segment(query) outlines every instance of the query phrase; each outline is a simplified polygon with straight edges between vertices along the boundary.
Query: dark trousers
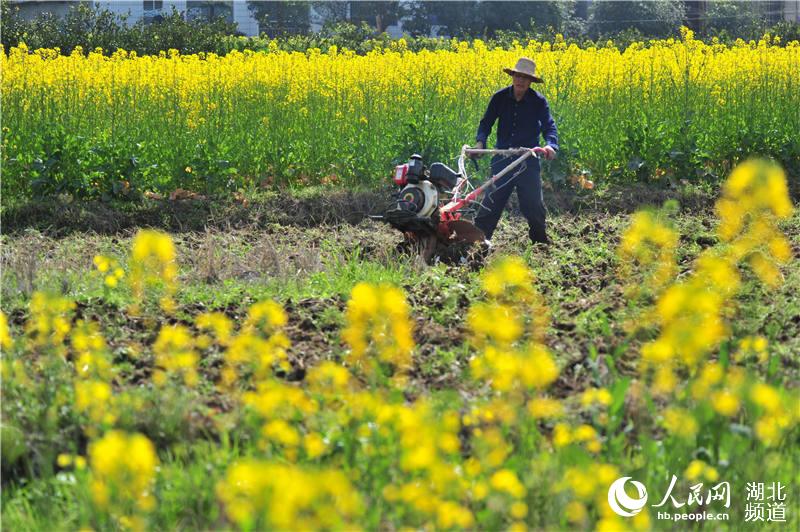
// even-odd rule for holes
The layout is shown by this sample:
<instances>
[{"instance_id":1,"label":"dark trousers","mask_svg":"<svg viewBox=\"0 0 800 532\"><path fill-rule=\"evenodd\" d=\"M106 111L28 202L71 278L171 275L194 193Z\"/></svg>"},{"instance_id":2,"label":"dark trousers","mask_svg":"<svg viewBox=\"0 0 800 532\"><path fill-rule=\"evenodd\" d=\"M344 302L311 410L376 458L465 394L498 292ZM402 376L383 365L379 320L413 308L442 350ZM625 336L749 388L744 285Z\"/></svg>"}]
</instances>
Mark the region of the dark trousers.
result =
<instances>
[{"instance_id":1,"label":"dark trousers","mask_svg":"<svg viewBox=\"0 0 800 532\"><path fill-rule=\"evenodd\" d=\"M482 201L482 206L475 220L475 225L485 233L487 239L491 238L513 190L516 189L521 211L529 224L529 236L532 242L548 242L545 227L545 210L544 206L539 161L535 159L529 159L522 164L526 167L518 174L520 167L515 168L489 188ZM496 175L515 159L514 158L494 156L491 163L492 175Z\"/></svg>"}]
</instances>

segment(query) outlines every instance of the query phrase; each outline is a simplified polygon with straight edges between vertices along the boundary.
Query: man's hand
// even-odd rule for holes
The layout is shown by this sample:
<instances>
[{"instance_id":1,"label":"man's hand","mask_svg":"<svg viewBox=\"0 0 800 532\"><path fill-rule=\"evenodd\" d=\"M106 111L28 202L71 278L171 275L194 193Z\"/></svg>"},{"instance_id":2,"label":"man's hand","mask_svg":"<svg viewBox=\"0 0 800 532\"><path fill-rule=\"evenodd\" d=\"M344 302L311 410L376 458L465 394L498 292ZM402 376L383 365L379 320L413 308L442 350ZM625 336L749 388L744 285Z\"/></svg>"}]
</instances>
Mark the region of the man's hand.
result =
<instances>
[{"instance_id":1,"label":"man's hand","mask_svg":"<svg viewBox=\"0 0 800 532\"><path fill-rule=\"evenodd\" d=\"M480 141L477 141L474 146L473 149L484 149L484 143ZM471 154L470 153L469 158L473 159L477 159L483 157L483 154Z\"/></svg>"},{"instance_id":2,"label":"man's hand","mask_svg":"<svg viewBox=\"0 0 800 532\"><path fill-rule=\"evenodd\" d=\"M543 147L537 147L533 148L533 152L541 158L548 160L554 160L556 157L556 152L550 145Z\"/></svg>"}]
</instances>

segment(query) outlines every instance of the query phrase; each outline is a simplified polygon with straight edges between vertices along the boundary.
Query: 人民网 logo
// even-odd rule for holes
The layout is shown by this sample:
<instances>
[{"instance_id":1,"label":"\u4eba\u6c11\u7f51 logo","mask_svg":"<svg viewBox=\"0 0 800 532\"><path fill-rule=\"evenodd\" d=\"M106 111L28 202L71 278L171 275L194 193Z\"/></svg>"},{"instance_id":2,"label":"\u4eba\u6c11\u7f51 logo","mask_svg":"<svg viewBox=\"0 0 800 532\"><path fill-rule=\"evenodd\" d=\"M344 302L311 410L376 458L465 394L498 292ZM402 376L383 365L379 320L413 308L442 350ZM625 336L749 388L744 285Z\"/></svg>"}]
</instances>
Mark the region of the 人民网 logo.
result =
<instances>
[{"instance_id":1,"label":"\u4eba\u6c11\u7f51 logo","mask_svg":"<svg viewBox=\"0 0 800 532\"><path fill-rule=\"evenodd\" d=\"M625 484L631 477L621 477L612 483L608 491L608 502L611 508L617 515L625 517L632 517L639 513L645 505L648 497L646 488L643 484L635 480L631 480L631 484L635 487L638 493L638 498L631 497L626 493L624 488Z\"/></svg>"}]
</instances>

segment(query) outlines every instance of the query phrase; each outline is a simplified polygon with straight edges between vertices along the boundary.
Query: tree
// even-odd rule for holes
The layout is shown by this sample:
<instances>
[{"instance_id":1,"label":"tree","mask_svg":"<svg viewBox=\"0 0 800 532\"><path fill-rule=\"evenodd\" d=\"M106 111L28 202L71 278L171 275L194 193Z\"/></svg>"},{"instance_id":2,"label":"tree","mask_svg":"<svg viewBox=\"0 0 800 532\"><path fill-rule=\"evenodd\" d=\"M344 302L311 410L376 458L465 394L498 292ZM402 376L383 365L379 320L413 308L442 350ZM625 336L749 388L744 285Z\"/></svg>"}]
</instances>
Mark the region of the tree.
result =
<instances>
[{"instance_id":1,"label":"tree","mask_svg":"<svg viewBox=\"0 0 800 532\"><path fill-rule=\"evenodd\" d=\"M403 20L403 32L415 37L431 35L433 26L437 23L434 12L431 9L431 5L436 2L420 1L407 2L403 4Z\"/></svg>"},{"instance_id":2,"label":"tree","mask_svg":"<svg viewBox=\"0 0 800 532\"><path fill-rule=\"evenodd\" d=\"M424 2L424 12L428 19L434 21L440 28L440 34L461 37L465 37L477 34L480 23L479 15L476 2L470 1L462 1L444 2L435 1L431 2Z\"/></svg>"},{"instance_id":3,"label":"tree","mask_svg":"<svg viewBox=\"0 0 800 532\"><path fill-rule=\"evenodd\" d=\"M499 30L522 30L551 27L560 29L564 20L573 7L571 2L487 2L478 2L479 17L484 23L483 31L488 36L492 36Z\"/></svg>"},{"instance_id":4,"label":"tree","mask_svg":"<svg viewBox=\"0 0 800 532\"><path fill-rule=\"evenodd\" d=\"M225 2L213 0L191 0L186 2L187 20L192 20L201 19L211 21L221 18L229 22L233 22L233 8L231 2Z\"/></svg>"},{"instance_id":5,"label":"tree","mask_svg":"<svg viewBox=\"0 0 800 532\"><path fill-rule=\"evenodd\" d=\"M256 1L248 1L248 7L252 14L259 24L259 31L273 37L288 34L308 33L310 29L309 3L301 1L281 0L268 2Z\"/></svg>"},{"instance_id":6,"label":"tree","mask_svg":"<svg viewBox=\"0 0 800 532\"><path fill-rule=\"evenodd\" d=\"M588 20L589 16L589 8L592 2L589 0L578 0L575 2L574 15L576 17L584 20Z\"/></svg>"},{"instance_id":7,"label":"tree","mask_svg":"<svg viewBox=\"0 0 800 532\"><path fill-rule=\"evenodd\" d=\"M685 7L682 1L674 0L667 0L645 1L599 1L593 2L589 9L589 33L594 38L618 33L625 30L632 29L637 30L646 36L659 37L665 37L676 33L685 18Z\"/></svg>"},{"instance_id":8,"label":"tree","mask_svg":"<svg viewBox=\"0 0 800 532\"><path fill-rule=\"evenodd\" d=\"M374 28L377 34L384 32L388 26L395 24L414 9L421 2L397 1L352 1L348 2L327 0L329 1L316 1L311 3L313 10L324 26L333 27L343 22L348 22L358 27L365 23Z\"/></svg>"},{"instance_id":9,"label":"tree","mask_svg":"<svg viewBox=\"0 0 800 532\"><path fill-rule=\"evenodd\" d=\"M310 3L314 13L320 18L319 22L324 25L335 25L335 24L348 21L350 7L349 2L337 1L317 1Z\"/></svg>"},{"instance_id":10,"label":"tree","mask_svg":"<svg viewBox=\"0 0 800 532\"><path fill-rule=\"evenodd\" d=\"M706 31L712 34L722 32L735 37L748 37L755 36L766 27L766 15L771 12L763 10L772 2L754 2L723 0L716 0L707 2L704 25Z\"/></svg>"},{"instance_id":11,"label":"tree","mask_svg":"<svg viewBox=\"0 0 800 532\"><path fill-rule=\"evenodd\" d=\"M684 2L685 6L686 26L695 31L702 31L705 27L707 2L704 0L687 0Z\"/></svg>"},{"instance_id":12,"label":"tree","mask_svg":"<svg viewBox=\"0 0 800 532\"><path fill-rule=\"evenodd\" d=\"M548 2L529 1L525 2L509 1L437 1L401 1L313 2L313 9L326 23L348 21L357 24L364 21L374 27L377 33L383 32L389 26L402 20L403 30L414 36L429 35L435 26L440 34L466 38L481 36L494 36L498 31L517 30L525 31L535 27L544 28L550 26L560 30L573 11L576 0L560 0Z\"/></svg>"},{"instance_id":13,"label":"tree","mask_svg":"<svg viewBox=\"0 0 800 532\"><path fill-rule=\"evenodd\" d=\"M2 30L0 33L0 40L7 54L11 47L17 46L19 42L25 40L24 36L29 25L19 14L19 6L11 3L9 0L0 0L0 20L2 20ZM28 42L27 45L37 44Z\"/></svg>"},{"instance_id":14,"label":"tree","mask_svg":"<svg viewBox=\"0 0 800 532\"><path fill-rule=\"evenodd\" d=\"M350 3L350 21L357 24L361 22L366 22L371 25L374 25L377 34L383 33L389 25L395 24L399 20L403 13L403 9L398 1L360 1Z\"/></svg>"},{"instance_id":15,"label":"tree","mask_svg":"<svg viewBox=\"0 0 800 532\"><path fill-rule=\"evenodd\" d=\"M440 26L442 34L465 38L482 36L491 38L499 31L528 31L534 28L545 28L549 26L560 30L574 9L575 2L571 0L563 0L552 2L541 2L487 1L482 1L460 1L452 2L442 1L420 2L421 6L416 11L418 18L426 17L435 25Z\"/></svg>"}]
</instances>

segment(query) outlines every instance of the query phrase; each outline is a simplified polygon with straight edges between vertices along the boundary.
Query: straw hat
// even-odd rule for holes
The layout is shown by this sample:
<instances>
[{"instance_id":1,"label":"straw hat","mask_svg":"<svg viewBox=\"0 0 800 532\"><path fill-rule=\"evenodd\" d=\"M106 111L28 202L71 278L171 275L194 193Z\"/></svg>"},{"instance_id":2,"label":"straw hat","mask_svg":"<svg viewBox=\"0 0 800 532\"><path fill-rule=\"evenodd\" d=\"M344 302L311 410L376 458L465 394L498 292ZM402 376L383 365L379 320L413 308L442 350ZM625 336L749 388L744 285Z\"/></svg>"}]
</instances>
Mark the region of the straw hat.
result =
<instances>
[{"instance_id":1,"label":"straw hat","mask_svg":"<svg viewBox=\"0 0 800 532\"><path fill-rule=\"evenodd\" d=\"M532 59L525 57L521 57L517 62L514 68L505 68L503 71L512 76L515 74L520 74L529 77L534 83L543 83L543 80L535 75L536 66L534 61Z\"/></svg>"}]
</instances>

